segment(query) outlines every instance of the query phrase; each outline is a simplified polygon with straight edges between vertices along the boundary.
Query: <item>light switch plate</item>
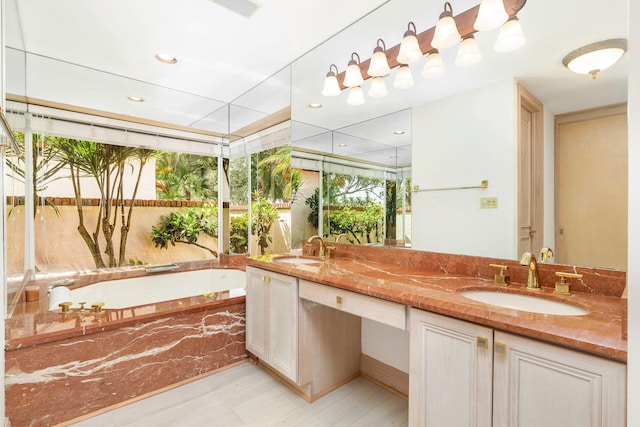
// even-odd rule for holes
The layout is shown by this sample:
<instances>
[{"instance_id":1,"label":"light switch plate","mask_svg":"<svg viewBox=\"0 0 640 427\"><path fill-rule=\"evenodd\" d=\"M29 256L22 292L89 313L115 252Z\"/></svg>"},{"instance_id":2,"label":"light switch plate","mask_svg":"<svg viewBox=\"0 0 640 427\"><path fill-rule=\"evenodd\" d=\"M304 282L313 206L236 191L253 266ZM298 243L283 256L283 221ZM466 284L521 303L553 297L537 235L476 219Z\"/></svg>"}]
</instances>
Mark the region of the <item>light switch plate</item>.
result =
<instances>
[{"instance_id":1,"label":"light switch plate","mask_svg":"<svg viewBox=\"0 0 640 427\"><path fill-rule=\"evenodd\" d=\"M481 197L480 200L480 208L483 209L496 209L498 206L498 198L496 197Z\"/></svg>"}]
</instances>

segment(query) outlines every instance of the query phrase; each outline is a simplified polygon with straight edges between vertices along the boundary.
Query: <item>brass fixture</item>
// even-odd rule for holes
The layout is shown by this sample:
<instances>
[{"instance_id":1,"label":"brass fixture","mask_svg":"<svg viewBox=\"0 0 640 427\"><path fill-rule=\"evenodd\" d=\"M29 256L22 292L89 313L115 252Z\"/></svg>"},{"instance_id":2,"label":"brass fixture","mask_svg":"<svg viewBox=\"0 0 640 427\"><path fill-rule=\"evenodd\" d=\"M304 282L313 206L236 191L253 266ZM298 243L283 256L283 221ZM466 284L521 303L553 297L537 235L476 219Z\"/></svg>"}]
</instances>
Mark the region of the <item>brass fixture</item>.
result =
<instances>
[{"instance_id":1,"label":"brass fixture","mask_svg":"<svg viewBox=\"0 0 640 427\"><path fill-rule=\"evenodd\" d=\"M562 295L571 295L570 288L570 284L565 281L566 279L571 278L580 279L583 277L582 274L569 273L561 272L556 272L555 275L561 278L560 282L556 282L555 287L554 293Z\"/></svg>"},{"instance_id":2,"label":"brass fixture","mask_svg":"<svg viewBox=\"0 0 640 427\"><path fill-rule=\"evenodd\" d=\"M501 286L507 286L508 278L508 277L505 272L508 268L508 266L495 264L489 264L490 267L498 268L500 269L499 273L494 275L494 284Z\"/></svg>"},{"instance_id":3,"label":"brass fixture","mask_svg":"<svg viewBox=\"0 0 640 427\"><path fill-rule=\"evenodd\" d=\"M325 258L330 258L331 256L331 252L336 249L336 247L332 245L325 244Z\"/></svg>"},{"instance_id":4,"label":"brass fixture","mask_svg":"<svg viewBox=\"0 0 640 427\"><path fill-rule=\"evenodd\" d=\"M94 313L99 314L103 313L102 307L106 304L103 302L96 302L98 303L93 303L91 306Z\"/></svg>"},{"instance_id":5,"label":"brass fixture","mask_svg":"<svg viewBox=\"0 0 640 427\"><path fill-rule=\"evenodd\" d=\"M323 257L324 257L325 253L325 244L324 240L321 236L317 235L315 235L310 237L306 242L312 244L315 240L319 240L319 245L318 256Z\"/></svg>"},{"instance_id":6,"label":"brass fixture","mask_svg":"<svg viewBox=\"0 0 640 427\"><path fill-rule=\"evenodd\" d=\"M540 263L545 263L550 258L554 257L554 254L551 248L545 247L543 247L540 252L539 257L538 259Z\"/></svg>"},{"instance_id":7,"label":"brass fixture","mask_svg":"<svg viewBox=\"0 0 640 427\"><path fill-rule=\"evenodd\" d=\"M350 243L348 239L348 238L347 234L343 233L342 233L338 235L335 241L337 243L339 243L341 238L343 238L347 239L347 242Z\"/></svg>"},{"instance_id":8,"label":"brass fixture","mask_svg":"<svg viewBox=\"0 0 640 427\"><path fill-rule=\"evenodd\" d=\"M538 269L537 262L535 257L536 256L529 252L525 252L522 256L520 260L520 265L527 266L528 268L528 275L526 289L533 290L539 290Z\"/></svg>"},{"instance_id":9,"label":"brass fixture","mask_svg":"<svg viewBox=\"0 0 640 427\"><path fill-rule=\"evenodd\" d=\"M66 313L70 312L70 307L71 307L73 303L71 302L62 302L57 305L61 308L61 311L62 313Z\"/></svg>"}]
</instances>

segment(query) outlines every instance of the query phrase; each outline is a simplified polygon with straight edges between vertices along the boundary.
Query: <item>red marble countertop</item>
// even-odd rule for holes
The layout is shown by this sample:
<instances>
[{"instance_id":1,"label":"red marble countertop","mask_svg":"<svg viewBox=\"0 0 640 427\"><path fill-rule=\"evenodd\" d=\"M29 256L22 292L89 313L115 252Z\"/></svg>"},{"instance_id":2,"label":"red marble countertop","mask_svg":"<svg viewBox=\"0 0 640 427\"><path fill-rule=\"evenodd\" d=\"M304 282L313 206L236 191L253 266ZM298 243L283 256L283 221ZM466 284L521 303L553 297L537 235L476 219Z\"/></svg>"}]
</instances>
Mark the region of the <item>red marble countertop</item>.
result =
<instances>
[{"instance_id":1,"label":"red marble countertop","mask_svg":"<svg viewBox=\"0 0 640 427\"><path fill-rule=\"evenodd\" d=\"M221 306L244 303L245 296L236 296L237 292L232 295L227 291L220 291L210 295L200 295L121 309L105 309L99 314L92 313L90 309L80 314L76 308L70 314L63 314L58 310L50 311L47 307L47 280L40 280L36 283L40 288L40 297L38 301L28 302L20 298L10 317L5 322L5 347L6 351L110 330L135 325L141 322L148 322L161 317L169 317L192 312L215 309ZM145 274L143 268L123 268L97 272L79 273L72 276L75 283L73 287L83 286L98 281L137 277ZM228 268L244 270L246 257L237 257L237 261L197 261L178 263L180 267L176 271L184 271L205 268Z\"/></svg>"},{"instance_id":2,"label":"red marble countertop","mask_svg":"<svg viewBox=\"0 0 640 427\"><path fill-rule=\"evenodd\" d=\"M584 292L575 292L569 296L553 295L553 288L545 287L538 291L525 290L523 284L512 283L506 288L495 286L492 279L442 272L426 271L419 268L347 257L334 257L316 264L292 264L276 262L267 258L246 260L249 265L350 291L404 304L410 306L533 338L620 361L627 361L627 342L622 336L623 322L621 297L606 296ZM458 294L463 290L486 290L532 295L578 306L588 310L589 314L578 316L550 315L516 310L477 302Z\"/></svg>"}]
</instances>

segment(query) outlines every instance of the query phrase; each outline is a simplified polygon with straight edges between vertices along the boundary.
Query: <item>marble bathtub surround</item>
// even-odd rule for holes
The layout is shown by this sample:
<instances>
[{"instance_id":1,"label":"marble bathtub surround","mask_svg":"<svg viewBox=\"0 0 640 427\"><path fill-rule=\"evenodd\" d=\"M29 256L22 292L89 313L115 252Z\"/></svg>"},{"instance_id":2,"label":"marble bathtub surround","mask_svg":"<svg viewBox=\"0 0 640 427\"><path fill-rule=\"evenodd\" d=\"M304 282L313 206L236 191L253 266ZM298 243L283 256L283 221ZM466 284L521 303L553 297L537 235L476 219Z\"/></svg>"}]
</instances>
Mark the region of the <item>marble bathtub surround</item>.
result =
<instances>
[{"instance_id":1,"label":"marble bathtub surround","mask_svg":"<svg viewBox=\"0 0 640 427\"><path fill-rule=\"evenodd\" d=\"M535 292L536 296L579 306L588 310L588 314L580 316L560 316L540 314L489 305L467 299L458 293L463 290L487 290L532 295L524 289L528 271L515 260L509 260L425 252L406 249L371 247L332 243L336 247L330 259L316 264L294 264L254 259L247 260L249 265L388 300L534 338L621 361L626 361L627 343L623 335L624 322L621 297L625 287L626 274L620 271L546 264L540 264L540 290ZM553 295L556 270L583 274L583 279L572 281L572 296ZM500 264L509 266L510 285L504 289L493 284L495 269L488 264Z\"/></svg>"}]
</instances>

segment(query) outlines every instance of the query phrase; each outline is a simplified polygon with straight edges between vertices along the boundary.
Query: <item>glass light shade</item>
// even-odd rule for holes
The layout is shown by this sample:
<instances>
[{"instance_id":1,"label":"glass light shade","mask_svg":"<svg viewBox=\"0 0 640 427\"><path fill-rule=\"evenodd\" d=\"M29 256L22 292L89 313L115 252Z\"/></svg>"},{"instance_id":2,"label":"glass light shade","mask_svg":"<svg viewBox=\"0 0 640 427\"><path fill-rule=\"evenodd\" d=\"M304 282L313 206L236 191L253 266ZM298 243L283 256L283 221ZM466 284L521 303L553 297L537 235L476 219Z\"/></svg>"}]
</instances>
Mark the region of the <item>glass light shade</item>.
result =
<instances>
[{"instance_id":1,"label":"glass light shade","mask_svg":"<svg viewBox=\"0 0 640 427\"><path fill-rule=\"evenodd\" d=\"M526 42L526 39L523 34L522 28L517 17L515 17L508 20L500 29L496 43L494 45L494 49L498 52L508 52L516 50L523 46Z\"/></svg>"},{"instance_id":2,"label":"glass light shade","mask_svg":"<svg viewBox=\"0 0 640 427\"><path fill-rule=\"evenodd\" d=\"M478 31L488 31L499 27L507 21L509 17L505 9L503 0L482 0L479 7L478 15L474 24L474 28Z\"/></svg>"},{"instance_id":3,"label":"glass light shade","mask_svg":"<svg viewBox=\"0 0 640 427\"><path fill-rule=\"evenodd\" d=\"M354 86L356 87L351 87L350 90L349 95L347 99L347 104L356 106L361 105L365 103L365 100L363 92L360 86Z\"/></svg>"},{"instance_id":4,"label":"glass light shade","mask_svg":"<svg viewBox=\"0 0 640 427\"><path fill-rule=\"evenodd\" d=\"M431 44L435 49L444 49L452 46L459 42L461 37L455 21L451 15L440 18L436 25L434 35Z\"/></svg>"},{"instance_id":5,"label":"glass light shade","mask_svg":"<svg viewBox=\"0 0 640 427\"><path fill-rule=\"evenodd\" d=\"M422 77L430 79L439 77L443 75L446 70L442 58L437 51L431 53L427 55L424 67L422 73Z\"/></svg>"},{"instance_id":6,"label":"glass light shade","mask_svg":"<svg viewBox=\"0 0 640 427\"><path fill-rule=\"evenodd\" d=\"M619 60L626 51L627 43L625 39L614 39L595 43L585 46L574 51L567 55L562 61L564 65L572 71L582 74L591 74L594 79L599 71L609 68Z\"/></svg>"},{"instance_id":7,"label":"glass light shade","mask_svg":"<svg viewBox=\"0 0 640 427\"><path fill-rule=\"evenodd\" d=\"M412 76L410 68L406 65L401 65L397 70L393 84L393 87L397 89L406 89L412 87L414 84L414 80Z\"/></svg>"},{"instance_id":8,"label":"glass light shade","mask_svg":"<svg viewBox=\"0 0 640 427\"><path fill-rule=\"evenodd\" d=\"M354 60L350 61L345 73L345 77L343 83L344 86L348 87L352 87L361 86L364 81L361 71L357 63Z\"/></svg>"},{"instance_id":9,"label":"glass light shade","mask_svg":"<svg viewBox=\"0 0 640 427\"><path fill-rule=\"evenodd\" d=\"M471 36L464 39L460 45L458 49L457 55L455 61L455 65L463 67L472 65L478 63L482 59L482 55L479 50L475 37Z\"/></svg>"},{"instance_id":10,"label":"glass light shade","mask_svg":"<svg viewBox=\"0 0 640 427\"><path fill-rule=\"evenodd\" d=\"M373 53L367 73L373 77L384 76L390 73L390 69L387 58L386 53L380 48L376 48Z\"/></svg>"},{"instance_id":11,"label":"glass light shade","mask_svg":"<svg viewBox=\"0 0 640 427\"><path fill-rule=\"evenodd\" d=\"M377 76L372 79L368 94L372 98L380 98L386 96L388 93L388 91L383 77Z\"/></svg>"},{"instance_id":12,"label":"glass light shade","mask_svg":"<svg viewBox=\"0 0 640 427\"><path fill-rule=\"evenodd\" d=\"M337 78L334 73L330 72L326 76L322 93L325 96L338 96L341 92Z\"/></svg>"},{"instance_id":13,"label":"glass light shade","mask_svg":"<svg viewBox=\"0 0 640 427\"><path fill-rule=\"evenodd\" d=\"M418 41L415 33L407 31L402 39L399 51L397 58L398 63L404 64L408 64L412 63L416 61L422 57L422 53L420 49Z\"/></svg>"}]
</instances>

